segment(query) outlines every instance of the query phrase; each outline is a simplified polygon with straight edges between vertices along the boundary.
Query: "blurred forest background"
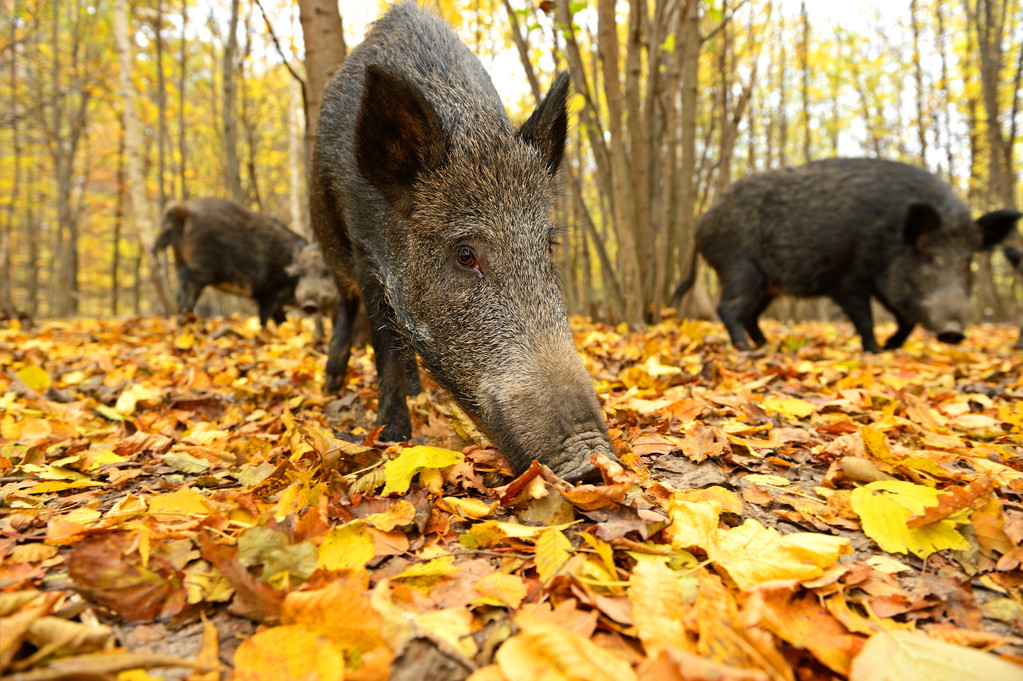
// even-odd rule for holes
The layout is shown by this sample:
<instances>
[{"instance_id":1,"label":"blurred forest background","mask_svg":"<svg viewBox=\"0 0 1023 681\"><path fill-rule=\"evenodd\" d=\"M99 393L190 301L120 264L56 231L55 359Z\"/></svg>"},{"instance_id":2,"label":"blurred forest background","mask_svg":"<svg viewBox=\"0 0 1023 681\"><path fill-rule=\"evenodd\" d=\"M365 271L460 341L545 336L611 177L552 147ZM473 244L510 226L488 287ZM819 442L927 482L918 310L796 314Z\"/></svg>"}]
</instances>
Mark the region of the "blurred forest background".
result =
<instances>
[{"instance_id":1,"label":"blurred forest background","mask_svg":"<svg viewBox=\"0 0 1023 681\"><path fill-rule=\"evenodd\" d=\"M492 73L514 121L522 122L559 69L573 77L573 122L558 221L568 227L559 252L570 309L599 319L637 323L656 321L685 264L695 221L731 181L749 173L838 155L883 157L915 163L946 178L975 211L1020 206L1023 51L1023 0L889 0L882 3L818 0L440 0L439 8ZM223 196L285 220L295 230L308 235L305 175L310 127L326 77L386 3L358 0L316 0L3 0L0 34L0 306L43 317L163 314L172 310L173 268L149 255L163 206L168 200L207 195ZM977 318L1004 320L1019 314L1021 293L1000 253L977 259ZM711 316L715 295L710 268L706 268L684 312ZM827 302L781 301L772 312L782 318L830 315Z\"/></svg>"}]
</instances>

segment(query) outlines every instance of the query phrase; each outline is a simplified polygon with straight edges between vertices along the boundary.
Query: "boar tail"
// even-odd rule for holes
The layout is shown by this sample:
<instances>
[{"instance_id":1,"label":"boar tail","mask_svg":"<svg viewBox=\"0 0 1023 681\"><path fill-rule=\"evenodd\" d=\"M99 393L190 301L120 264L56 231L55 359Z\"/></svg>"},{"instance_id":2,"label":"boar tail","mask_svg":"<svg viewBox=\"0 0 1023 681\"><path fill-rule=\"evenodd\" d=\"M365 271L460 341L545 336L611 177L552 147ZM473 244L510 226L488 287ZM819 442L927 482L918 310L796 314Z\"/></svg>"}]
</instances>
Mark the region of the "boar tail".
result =
<instances>
[{"instance_id":1,"label":"boar tail","mask_svg":"<svg viewBox=\"0 0 1023 681\"><path fill-rule=\"evenodd\" d=\"M180 203L171 203L163 212L161 224L163 230L158 236L153 246L153 255L165 249L173 243L180 240L183 236L184 223L188 215L187 207Z\"/></svg>"},{"instance_id":2,"label":"boar tail","mask_svg":"<svg viewBox=\"0 0 1023 681\"><path fill-rule=\"evenodd\" d=\"M682 298L692 286L695 280L698 252L695 245L689 258L688 273L682 281L677 286L668 301L669 306L677 308L681 302Z\"/></svg>"}]
</instances>

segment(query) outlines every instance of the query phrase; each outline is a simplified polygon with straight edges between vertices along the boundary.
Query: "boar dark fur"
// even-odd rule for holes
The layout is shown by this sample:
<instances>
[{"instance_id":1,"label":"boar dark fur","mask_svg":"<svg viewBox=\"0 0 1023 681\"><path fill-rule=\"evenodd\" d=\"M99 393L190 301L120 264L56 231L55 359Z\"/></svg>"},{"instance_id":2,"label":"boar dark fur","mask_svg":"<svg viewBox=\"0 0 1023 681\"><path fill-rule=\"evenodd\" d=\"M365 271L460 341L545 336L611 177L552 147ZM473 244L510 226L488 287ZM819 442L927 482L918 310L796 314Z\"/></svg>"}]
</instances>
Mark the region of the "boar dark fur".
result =
<instances>
[{"instance_id":1,"label":"boar dark fur","mask_svg":"<svg viewBox=\"0 0 1023 681\"><path fill-rule=\"evenodd\" d=\"M1003 250L1005 256L1011 265L1016 271L1018 276L1023 276L1023 251L1020 251L1016 246L1006 245ZM1021 322L1019 334L1015 347L1023 349L1023 324Z\"/></svg>"},{"instance_id":2,"label":"boar dark fur","mask_svg":"<svg viewBox=\"0 0 1023 681\"><path fill-rule=\"evenodd\" d=\"M260 321L265 326L270 318L279 323L285 320L285 305L294 304L294 293L297 279L285 272L294 255L307 241L278 220L249 210L231 201L214 197L204 197L169 204L163 212L162 221L163 230L154 244L154 252L173 246L178 277L177 305L180 313L192 313L203 288L210 286L256 300Z\"/></svg>"},{"instance_id":3,"label":"boar dark fur","mask_svg":"<svg viewBox=\"0 0 1023 681\"><path fill-rule=\"evenodd\" d=\"M327 363L327 389L336 391L344 383L352 325L361 292L370 321L379 381L378 422L383 440L405 440L412 432L404 394L416 370L412 353L495 442L520 472L536 458L570 481L594 476L591 454L612 455L603 417L592 383L574 347L552 253L557 233L551 221L556 175L564 152L568 79L563 73L526 123L516 133L484 68L441 18L409 1L395 5L372 26L363 43L352 51L328 87L320 114L311 170L312 215L315 234L338 283L342 298Z\"/></svg>"},{"instance_id":4,"label":"boar dark fur","mask_svg":"<svg viewBox=\"0 0 1023 681\"><path fill-rule=\"evenodd\" d=\"M876 159L840 158L745 177L732 185L699 222L689 276L679 284L672 298L677 304L694 279L697 251L717 271L722 291L718 312L736 348L749 349L748 336L758 346L766 342L757 320L777 294L802 297L829 296L845 311L861 338L864 350L874 352L880 349L874 337L871 298L876 299L897 318L897 331L884 343L887 350L901 346L917 323L936 333L941 341L961 341L970 310L971 262L974 252L994 246L1002 240L1022 214L1014 210L997 210L973 220L967 207L940 178L927 171L901 163Z\"/></svg>"}]
</instances>

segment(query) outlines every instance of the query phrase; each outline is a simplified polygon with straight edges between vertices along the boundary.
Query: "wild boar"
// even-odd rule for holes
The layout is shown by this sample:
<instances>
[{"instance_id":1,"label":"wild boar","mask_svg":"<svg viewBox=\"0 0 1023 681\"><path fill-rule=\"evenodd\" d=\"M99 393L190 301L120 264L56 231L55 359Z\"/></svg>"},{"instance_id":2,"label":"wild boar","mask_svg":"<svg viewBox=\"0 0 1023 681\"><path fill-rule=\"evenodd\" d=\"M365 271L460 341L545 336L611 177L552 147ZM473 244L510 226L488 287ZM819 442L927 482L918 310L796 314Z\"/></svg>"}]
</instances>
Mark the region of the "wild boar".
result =
<instances>
[{"instance_id":1,"label":"wild boar","mask_svg":"<svg viewBox=\"0 0 1023 681\"><path fill-rule=\"evenodd\" d=\"M568 77L562 73L522 127L515 131L485 69L441 18L411 1L393 5L349 55L328 86L320 113L311 169L311 203L314 231L339 284L341 300L327 363L328 388L339 387L347 364L352 324L361 295L369 317L379 381L378 423L384 440L405 440L412 428L405 398L416 354L427 371L467 411L521 472L536 458L568 481L594 477L591 454L613 456L601 408L593 385L574 347L552 252L558 236L551 215L566 138Z\"/></svg>"},{"instance_id":2,"label":"wild boar","mask_svg":"<svg viewBox=\"0 0 1023 681\"><path fill-rule=\"evenodd\" d=\"M205 286L213 286L230 293L255 299L260 320L264 327L271 318L278 324L285 320L284 306L294 304L294 295L297 279L286 272L296 250L306 243L305 239L275 219L249 210L231 201L213 197L204 197L168 204L162 215L163 230L154 244L154 253L173 245L178 277L177 307L180 313L191 313Z\"/></svg>"},{"instance_id":3,"label":"wild boar","mask_svg":"<svg viewBox=\"0 0 1023 681\"><path fill-rule=\"evenodd\" d=\"M880 350L874 335L871 298L875 298L896 317L897 330L885 343L886 350L900 347L917 323L934 332L942 342L956 343L963 339L970 308L972 254L999 244L1022 214L1014 210L993 211L973 220L968 209L948 185L930 172L902 163L878 159L838 158L752 175L733 184L699 222L688 276L679 284L672 298L677 304L694 279L697 252L717 271L722 289L718 312L736 349L749 349L746 333L756 346L766 343L757 319L777 295L832 297L851 320L867 352Z\"/></svg>"}]
</instances>

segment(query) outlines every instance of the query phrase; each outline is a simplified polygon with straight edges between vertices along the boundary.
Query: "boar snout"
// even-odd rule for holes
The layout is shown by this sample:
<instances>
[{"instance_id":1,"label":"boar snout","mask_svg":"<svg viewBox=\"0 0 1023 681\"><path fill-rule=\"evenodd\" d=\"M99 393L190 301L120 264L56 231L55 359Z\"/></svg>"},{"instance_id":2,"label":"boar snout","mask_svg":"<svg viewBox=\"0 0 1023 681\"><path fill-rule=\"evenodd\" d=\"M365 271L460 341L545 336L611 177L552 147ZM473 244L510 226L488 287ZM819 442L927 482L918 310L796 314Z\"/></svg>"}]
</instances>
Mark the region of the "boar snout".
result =
<instances>
[{"instance_id":1,"label":"boar snout","mask_svg":"<svg viewBox=\"0 0 1023 681\"><path fill-rule=\"evenodd\" d=\"M306 300L301 303L301 309L307 314L312 314L318 312L320 308L319 304L315 301L311 300Z\"/></svg>"},{"instance_id":2,"label":"boar snout","mask_svg":"<svg viewBox=\"0 0 1023 681\"><path fill-rule=\"evenodd\" d=\"M600 473L589 460L596 452L617 460L613 453L600 405L593 390L592 381L579 360L573 346L569 345L560 352L511 363L505 372L484 381L480 425L508 457L517 473L525 471L534 458L545 464L558 476L570 482L600 481Z\"/></svg>"},{"instance_id":3,"label":"boar snout","mask_svg":"<svg viewBox=\"0 0 1023 681\"><path fill-rule=\"evenodd\" d=\"M570 482L598 483L602 480L600 472L590 461L590 457L594 454L602 454L613 460L618 461L617 457L612 453L607 436L598 431L591 431L570 436L563 442L560 451L561 460L556 457L552 457L552 470L561 477Z\"/></svg>"},{"instance_id":4,"label":"boar snout","mask_svg":"<svg viewBox=\"0 0 1023 681\"><path fill-rule=\"evenodd\" d=\"M951 344L957 344L964 340L965 336L962 324L956 323L952 323L945 326L942 330L937 333L938 340L944 343Z\"/></svg>"}]
</instances>

